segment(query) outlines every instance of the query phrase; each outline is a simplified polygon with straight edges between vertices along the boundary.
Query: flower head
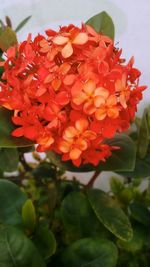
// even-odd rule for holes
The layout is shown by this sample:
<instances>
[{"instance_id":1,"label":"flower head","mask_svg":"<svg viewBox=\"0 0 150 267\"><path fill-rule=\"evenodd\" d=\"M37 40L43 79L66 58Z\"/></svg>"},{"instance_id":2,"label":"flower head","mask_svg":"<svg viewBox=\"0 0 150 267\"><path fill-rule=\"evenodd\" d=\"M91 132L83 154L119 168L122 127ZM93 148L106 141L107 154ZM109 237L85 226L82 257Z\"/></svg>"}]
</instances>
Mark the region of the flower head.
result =
<instances>
[{"instance_id":1,"label":"flower head","mask_svg":"<svg viewBox=\"0 0 150 267\"><path fill-rule=\"evenodd\" d=\"M37 149L39 151L52 150L62 155L62 160L71 160L76 166L89 163L96 165L103 161L112 154L112 150L117 149L105 143L106 138L111 138L118 132L126 131L134 118L138 103L142 98L142 92L146 87L139 86L139 81L140 71L133 67L134 62L133 58L127 63L121 59L121 51L114 46L113 40L106 36L96 32L92 27L84 25L80 28L72 25L61 27L58 32L50 29L46 31L46 36L38 35L32 40L30 34L27 40L7 50L5 54L6 59L3 64L4 70L0 84L0 105L13 111L12 121L17 127L12 133L13 136L18 137L24 136L38 144Z\"/></svg>"}]
</instances>

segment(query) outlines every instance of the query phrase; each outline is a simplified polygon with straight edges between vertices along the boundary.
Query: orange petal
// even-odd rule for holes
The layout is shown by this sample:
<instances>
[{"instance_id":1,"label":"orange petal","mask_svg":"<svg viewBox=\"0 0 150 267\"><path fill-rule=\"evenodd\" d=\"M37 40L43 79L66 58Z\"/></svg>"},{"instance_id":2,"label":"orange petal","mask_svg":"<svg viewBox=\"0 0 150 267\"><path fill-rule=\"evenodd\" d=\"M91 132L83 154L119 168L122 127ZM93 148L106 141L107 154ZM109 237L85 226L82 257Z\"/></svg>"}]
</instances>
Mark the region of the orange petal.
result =
<instances>
[{"instance_id":1,"label":"orange petal","mask_svg":"<svg viewBox=\"0 0 150 267\"><path fill-rule=\"evenodd\" d=\"M97 108L101 106L101 105L105 103L105 99L102 97L98 95L94 97L94 104L96 108L97 106Z\"/></svg>"},{"instance_id":2,"label":"orange petal","mask_svg":"<svg viewBox=\"0 0 150 267\"><path fill-rule=\"evenodd\" d=\"M76 136L78 132L77 131L73 126L69 126L64 132L63 137L65 140L71 139Z\"/></svg>"},{"instance_id":3,"label":"orange petal","mask_svg":"<svg viewBox=\"0 0 150 267\"><path fill-rule=\"evenodd\" d=\"M120 103L123 107L125 110L127 108L126 99L126 97L124 93L121 93L119 98L120 102Z\"/></svg>"},{"instance_id":4,"label":"orange petal","mask_svg":"<svg viewBox=\"0 0 150 267\"><path fill-rule=\"evenodd\" d=\"M94 91L96 87L95 82L92 80L88 80L84 85L83 91L84 90L88 95L91 95Z\"/></svg>"},{"instance_id":5,"label":"orange petal","mask_svg":"<svg viewBox=\"0 0 150 267\"><path fill-rule=\"evenodd\" d=\"M89 120L87 120L83 118L84 119L80 119L76 121L75 126L78 131L81 132L85 131L88 127L88 123L89 125L88 121Z\"/></svg>"},{"instance_id":6,"label":"orange petal","mask_svg":"<svg viewBox=\"0 0 150 267\"><path fill-rule=\"evenodd\" d=\"M66 62L64 63L60 66L59 70L63 76L64 75L68 73L68 72L71 68L70 64Z\"/></svg>"},{"instance_id":7,"label":"orange petal","mask_svg":"<svg viewBox=\"0 0 150 267\"><path fill-rule=\"evenodd\" d=\"M66 76L63 81L63 82L65 85L69 85L73 84L73 83L75 79L75 75L73 74L70 74L66 75Z\"/></svg>"},{"instance_id":8,"label":"orange petal","mask_svg":"<svg viewBox=\"0 0 150 267\"><path fill-rule=\"evenodd\" d=\"M109 95L109 91L103 87L99 87L95 90L94 95L96 96L100 96L104 98L105 100Z\"/></svg>"},{"instance_id":9,"label":"orange petal","mask_svg":"<svg viewBox=\"0 0 150 267\"><path fill-rule=\"evenodd\" d=\"M97 120L103 120L106 116L107 114L105 109L99 109L95 112L95 116Z\"/></svg>"},{"instance_id":10,"label":"orange petal","mask_svg":"<svg viewBox=\"0 0 150 267\"><path fill-rule=\"evenodd\" d=\"M84 103L87 98L87 95L85 93L81 92L80 92L78 96L73 98L73 103L77 104L75 105L80 105Z\"/></svg>"},{"instance_id":11,"label":"orange petal","mask_svg":"<svg viewBox=\"0 0 150 267\"><path fill-rule=\"evenodd\" d=\"M68 153L70 150L71 144L65 141L61 141L59 145L59 150L64 153Z\"/></svg>"},{"instance_id":12,"label":"orange petal","mask_svg":"<svg viewBox=\"0 0 150 267\"><path fill-rule=\"evenodd\" d=\"M95 132L90 130L86 130L83 135L84 137L90 140L94 140L97 136Z\"/></svg>"},{"instance_id":13,"label":"orange petal","mask_svg":"<svg viewBox=\"0 0 150 267\"><path fill-rule=\"evenodd\" d=\"M69 154L71 160L75 160L79 158L82 152L80 152L82 151L77 148L75 148L71 150Z\"/></svg>"},{"instance_id":14,"label":"orange petal","mask_svg":"<svg viewBox=\"0 0 150 267\"><path fill-rule=\"evenodd\" d=\"M54 90L57 91L60 87L62 82L61 81L61 80L56 78L56 79L53 80L51 84Z\"/></svg>"},{"instance_id":15,"label":"orange petal","mask_svg":"<svg viewBox=\"0 0 150 267\"><path fill-rule=\"evenodd\" d=\"M57 44L58 45L62 45L66 44L69 40L69 38L67 37L62 36L58 36L53 38L53 43Z\"/></svg>"},{"instance_id":16,"label":"orange petal","mask_svg":"<svg viewBox=\"0 0 150 267\"><path fill-rule=\"evenodd\" d=\"M109 98L107 100L107 104L108 106L112 106L117 104L117 99L115 95L113 95L109 96Z\"/></svg>"},{"instance_id":17,"label":"orange petal","mask_svg":"<svg viewBox=\"0 0 150 267\"><path fill-rule=\"evenodd\" d=\"M73 40L72 43L74 44L81 45L85 44L88 40L88 35L85 33L80 33L77 35L76 36Z\"/></svg>"},{"instance_id":18,"label":"orange petal","mask_svg":"<svg viewBox=\"0 0 150 267\"><path fill-rule=\"evenodd\" d=\"M86 141L85 140L80 138L80 140L79 138L76 142L76 146L82 151L86 150L88 146Z\"/></svg>"},{"instance_id":19,"label":"orange petal","mask_svg":"<svg viewBox=\"0 0 150 267\"><path fill-rule=\"evenodd\" d=\"M117 79L115 83L115 87L116 91L121 91L123 88L122 81L118 79Z\"/></svg>"},{"instance_id":20,"label":"orange petal","mask_svg":"<svg viewBox=\"0 0 150 267\"><path fill-rule=\"evenodd\" d=\"M83 109L85 113L90 115L94 113L96 109L96 107L94 105L93 100L86 102L84 105Z\"/></svg>"},{"instance_id":21,"label":"orange petal","mask_svg":"<svg viewBox=\"0 0 150 267\"><path fill-rule=\"evenodd\" d=\"M69 57L73 54L73 50L72 46L70 42L68 42L62 50L61 53L64 58L68 58Z\"/></svg>"},{"instance_id":22,"label":"orange petal","mask_svg":"<svg viewBox=\"0 0 150 267\"><path fill-rule=\"evenodd\" d=\"M107 114L109 115L107 116L114 119L118 117L119 113L119 111L117 107L112 108L108 109Z\"/></svg>"}]
</instances>

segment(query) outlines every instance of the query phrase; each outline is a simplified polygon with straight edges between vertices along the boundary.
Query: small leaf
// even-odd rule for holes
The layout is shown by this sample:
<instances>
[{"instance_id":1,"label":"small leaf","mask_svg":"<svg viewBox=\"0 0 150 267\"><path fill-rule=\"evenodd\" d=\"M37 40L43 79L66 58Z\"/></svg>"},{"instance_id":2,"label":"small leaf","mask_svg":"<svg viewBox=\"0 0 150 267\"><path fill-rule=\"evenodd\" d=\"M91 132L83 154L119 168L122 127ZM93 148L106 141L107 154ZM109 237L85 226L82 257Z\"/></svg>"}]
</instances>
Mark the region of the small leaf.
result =
<instances>
[{"instance_id":1,"label":"small leaf","mask_svg":"<svg viewBox=\"0 0 150 267\"><path fill-rule=\"evenodd\" d=\"M142 117L139 130L138 139L138 155L140 158L144 158L146 155L149 143L149 130L147 117L148 115L148 111L146 108Z\"/></svg>"},{"instance_id":2,"label":"small leaf","mask_svg":"<svg viewBox=\"0 0 150 267\"><path fill-rule=\"evenodd\" d=\"M104 11L90 18L86 23L88 25L92 26L95 30L96 31L99 33L103 33L103 34L108 36L112 38L113 39L114 39L115 31L114 23L113 22L110 16Z\"/></svg>"},{"instance_id":3,"label":"small leaf","mask_svg":"<svg viewBox=\"0 0 150 267\"><path fill-rule=\"evenodd\" d=\"M26 229L32 232L33 232L34 229L36 224L36 215L35 208L31 200L29 198L24 204L22 208L22 217L23 223Z\"/></svg>"},{"instance_id":4,"label":"small leaf","mask_svg":"<svg viewBox=\"0 0 150 267\"><path fill-rule=\"evenodd\" d=\"M39 226L36 231L34 238L34 240L33 240L36 246L40 252L44 259L48 259L49 258L53 255L55 254L57 245L56 242L55 236L54 236L53 232L46 227L42 226Z\"/></svg>"},{"instance_id":5,"label":"small leaf","mask_svg":"<svg viewBox=\"0 0 150 267\"><path fill-rule=\"evenodd\" d=\"M64 263L58 266L68 267L66 266L73 267L99 267L97 266L104 267L115 267L117 262L117 249L115 245L110 241L97 238L94 239L90 238L84 238L86 239L81 239L75 242L70 246L66 249L62 256L62 263Z\"/></svg>"},{"instance_id":6,"label":"small leaf","mask_svg":"<svg viewBox=\"0 0 150 267\"><path fill-rule=\"evenodd\" d=\"M1 179L0 180L0 222L6 224L15 225L19 225L22 223L21 214L22 205L23 205L27 198L25 194L20 190L18 186L17 186L13 183L7 180Z\"/></svg>"},{"instance_id":7,"label":"small leaf","mask_svg":"<svg viewBox=\"0 0 150 267\"><path fill-rule=\"evenodd\" d=\"M31 16L28 16L28 17L24 19L21 23L18 23L20 24L16 27L15 32L17 32L30 20Z\"/></svg>"},{"instance_id":8,"label":"small leaf","mask_svg":"<svg viewBox=\"0 0 150 267\"><path fill-rule=\"evenodd\" d=\"M35 267L46 267L44 261L40 255L38 251L30 239L26 237L24 233L17 229L17 228L8 226L10 227L1 227L0 232L0 266L5 267L28 267L26 266Z\"/></svg>"},{"instance_id":9,"label":"small leaf","mask_svg":"<svg viewBox=\"0 0 150 267\"><path fill-rule=\"evenodd\" d=\"M17 43L17 38L15 33L10 27L6 27L0 30L0 49L2 49L2 51L6 51L9 48Z\"/></svg>"},{"instance_id":10,"label":"small leaf","mask_svg":"<svg viewBox=\"0 0 150 267\"><path fill-rule=\"evenodd\" d=\"M132 202L134 203L131 203L129 209L130 207L131 214L134 219L139 222L145 225L149 226L150 222L150 211L146 206L145 207L143 203L136 202Z\"/></svg>"},{"instance_id":11,"label":"small leaf","mask_svg":"<svg viewBox=\"0 0 150 267\"><path fill-rule=\"evenodd\" d=\"M0 148L6 148L19 147L25 147L32 146L33 144L33 142L31 142L24 138L16 138L11 136L11 132L15 129L14 125L11 122L12 112L6 109L2 108L0 108Z\"/></svg>"},{"instance_id":12,"label":"small leaf","mask_svg":"<svg viewBox=\"0 0 150 267\"><path fill-rule=\"evenodd\" d=\"M13 148L0 148L0 169L3 171L7 172L11 172L17 170L18 165L19 161L19 155L17 149Z\"/></svg>"},{"instance_id":13,"label":"small leaf","mask_svg":"<svg viewBox=\"0 0 150 267\"><path fill-rule=\"evenodd\" d=\"M104 192L100 190L96 189L92 190L88 190L87 193L88 198L91 205L97 217L104 226L111 232L120 239L127 241L131 239L132 237L132 230L131 225L128 219L128 218L123 211L112 198Z\"/></svg>"},{"instance_id":14,"label":"small leaf","mask_svg":"<svg viewBox=\"0 0 150 267\"><path fill-rule=\"evenodd\" d=\"M124 184L123 183L119 178L113 177L110 179L110 183L111 191L115 194L113 195L118 195L124 188Z\"/></svg>"}]
</instances>

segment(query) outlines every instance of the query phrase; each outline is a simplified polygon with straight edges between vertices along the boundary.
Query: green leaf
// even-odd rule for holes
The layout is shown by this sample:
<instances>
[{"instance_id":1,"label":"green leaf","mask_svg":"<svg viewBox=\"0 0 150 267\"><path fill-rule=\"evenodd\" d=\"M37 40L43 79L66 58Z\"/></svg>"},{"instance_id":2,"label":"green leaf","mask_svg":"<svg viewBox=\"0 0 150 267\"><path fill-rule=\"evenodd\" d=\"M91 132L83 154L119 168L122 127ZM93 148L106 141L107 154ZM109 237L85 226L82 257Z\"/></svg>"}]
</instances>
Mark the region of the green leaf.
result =
<instances>
[{"instance_id":1,"label":"green leaf","mask_svg":"<svg viewBox=\"0 0 150 267\"><path fill-rule=\"evenodd\" d=\"M1 227L0 232L0 266L5 267L28 267L26 266L35 267L46 267L44 261L40 255L38 251L30 239L26 237L24 233L14 227Z\"/></svg>"},{"instance_id":2,"label":"green leaf","mask_svg":"<svg viewBox=\"0 0 150 267\"><path fill-rule=\"evenodd\" d=\"M63 267L92 267L115 267L117 262L117 249L115 245L111 242L106 240L100 239L99 238L95 239L89 238L84 238L86 239L81 239L75 242L70 246L66 249L62 256L62 259Z\"/></svg>"},{"instance_id":3,"label":"green leaf","mask_svg":"<svg viewBox=\"0 0 150 267\"><path fill-rule=\"evenodd\" d=\"M23 147L32 146L33 144L33 143L23 138L16 138L11 136L11 132L15 129L15 127L11 122L11 120L12 112L6 109L2 108L0 108L0 147L5 148L19 147Z\"/></svg>"},{"instance_id":4,"label":"green leaf","mask_svg":"<svg viewBox=\"0 0 150 267\"><path fill-rule=\"evenodd\" d=\"M135 165L136 149L135 145L131 138L128 136L124 134L117 134L114 138L107 141L107 145L108 144L112 146L116 146L120 147L120 149L115 151L113 151L112 156L105 161L107 162L100 162L98 166L95 169L95 166L88 164L83 165L80 167L75 167L71 162L71 161L64 162L62 161L60 156L53 152L47 152L47 156L51 161L54 164L60 168L64 170L66 170L76 172L85 172L92 171L96 169L100 170L101 171L126 171L133 170Z\"/></svg>"},{"instance_id":5,"label":"green leaf","mask_svg":"<svg viewBox=\"0 0 150 267\"><path fill-rule=\"evenodd\" d=\"M0 31L0 49L2 49L2 51L6 51L9 48L17 43L17 38L15 32L9 27L3 27L5 28L1 28Z\"/></svg>"},{"instance_id":6,"label":"green leaf","mask_svg":"<svg viewBox=\"0 0 150 267\"><path fill-rule=\"evenodd\" d=\"M17 170L18 165L19 161L19 155L17 149L13 148L0 148L0 169L3 171L7 172L11 172Z\"/></svg>"},{"instance_id":7,"label":"green leaf","mask_svg":"<svg viewBox=\"0 0 150 267\"><path fill-rule=\"evenodd\" d=\"M135 253L141 250L144 244L145 234L146 233L141 230L144 230L140 227L134 227L133 234L133 236L131 240L127 242L120 240L117 241L117 245L121 248L125 250L130 252Z\"/></svg>"},{"instance_id":8,"label":"green leaf","mask_svg":"<svg viewBox=\"0 0 150 267\"><path fill-rule=\"evenodd\" d=\"M98 235L101 236L106 233L105 232L105 228L103 231L103 227L97 219L91 207L90 206L89 202L84 194L80 192L72 192L66 197L64 199L62 203L61 210L61 214L63 222L64 225L66 230L72 237L72 239L77 239L85 237L96 236ZM92 225L92 229L91 231L91 227Z\"/></svg>"},{"instance_id":9,"label":"green leaf","mask_svg":"<svg viewBox=\"0 0 150 267\"><path fill-rule=\"evenodd\" d=\"M148 115L148 109L145 109L145 110L142 117L139 130L138 139L138 145L137 143L138 147L138 155L140 158L144 158L146 155L149 144L149 130L147 117Z\"/></svg>"},{"instance_id":10,"label":"green leaf","mask_svg":"<svg viewBox=\"0 0 150 267\"><path fill-rule=\"evenodd\" d=\"M35 208L31 200L29 198L24 204L22 208L22 217L23 223L25 228L30 231L33 232L34 229L36 224L36 215Z\"/></svg>"},{"instance_id":11,"label":"green leaf","mask_svg":"<svg viewBox=\"0 0 150 267\"><path fill-rule=\"evenodd\" d=\"M111 177L110 181L110 185L111 191L112 191L114 195L116 195L120 194L120 192L124 189L124 185L122 181L118 178L114 177Z\"/></svg>"},{"instance_id":12,"label":"green leaf","mask_svg":"<svg viewBox=\"0 0 150 267\"><path fill-rule=\"evenodd\" d=\"M113 39L114 39L115 31L114 23L113 22L110 16L104 11L90 18L86 23L88 25L92 26L95 30L96 31L99 33L103 33L103 34L108 36Z\"/></svg>"},{"instance_id":13,"label":"green leaf","mask_svg":"<svg viewBox=\"0 0 150 267\"><path fill-rule=\"evenodd\" d=\"M21 224L22 221L21 216L21 212L22 206L26 200L26 195L20 190L18 186L17 186L13 183L9 181L8 180L0 179L0 223L8 224L13 225L17 225Z\"/></svg>"},{"instance_id":14,"label":"green leaf","mask_svg":"<svg viewBox=\"0 0 150 267\"><path fill-rule=\"evenodd\" d=\"M30 20L31 16L28 16L28 17L24 19L21 23L18 23L20 24L16 27L15 32L17 32Z\"/></svg>"},{"instance_id":15,"label":"green leaf","mask_svg":"<svg viewBox=\"0 0 150 267\"><path fill-rule=\"evenodd\" d=\"M33 240L36 246L40 252L44 259L48 259L49 258L53 255L55 254L57 245L55 237L52 231L47 228L49 227L39 226L36 231L34 238L34 240Z\"/></svg>"},{"instance_id":16,"label":"green leaf","mask_svg":"<svg viewBox=\"0 0 150 267\"><path fill-rule=\"evenodd\" d=\"M130 207L130 211L133 218L137 221L147 226L149 226L150 224L150 211L146 206L145 207L143 203L137 202L133 202L132 204L131 202L129 209Z\"/></svg>"},{"instance_id":17,"label":"green leaf","mask_svg":"<svg viewBox=\"0 0 150 267\"><path fill-rule=\"evenodd\" d=\"M128 218L123 211L117 204L109 195L102 191L98 189L94 189L92 190L88 190L87 193L88 198L91 205L97 217L104 226L111 232L120 239L127 241L131 239L132 237L132 230L131 225Z\"/></svg>"}]
</instances>

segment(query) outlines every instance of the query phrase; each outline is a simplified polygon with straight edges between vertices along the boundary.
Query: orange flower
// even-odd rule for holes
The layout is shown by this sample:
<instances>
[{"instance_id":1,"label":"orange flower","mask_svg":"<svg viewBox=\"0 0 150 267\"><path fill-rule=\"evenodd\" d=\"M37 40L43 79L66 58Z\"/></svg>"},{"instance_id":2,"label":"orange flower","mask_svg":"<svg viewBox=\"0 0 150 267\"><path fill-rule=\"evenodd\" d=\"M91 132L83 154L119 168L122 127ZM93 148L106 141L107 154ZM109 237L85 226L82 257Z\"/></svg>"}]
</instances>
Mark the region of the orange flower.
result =
<instances>
[{"instance_id":1,"label":"orange flower","mask_svg":"<svg viewBox=\"0 0 150 267\"><path fill-rule=\"evenodd\" d=\"M84 84L82 86L82 83L78 82L73 86L71 91L72 95L72 100L74 104L79 105L83 104L83 109L86 114L93 114L96 110L99 107L103 104L105 103L105 99L108 97L109 93L106 89L102 87L97 87L96 89L96 85L94 81L93 80L89 80Z\"/></svg>"},{"instance_id":2,"label":"orange flower","mask_svg":"<svg viewBox=\"0 0 150 267\"><path fill-rule=\"evenodd\" d=\"M68 33L64 34L64 33L57 36L53 38L53 43L59 46L63 46L62 47L61 53L64 58L69 58L73 53L73 46L76 45L83 45L88 42L88 37L87 33L83 32L81 32L75 27L73 27Z\"/></svg>"},{"instance_id":3,"label":"orange flower","mask_svg":"<svg viewBox=\"0 0 150 267\"><path fill-rule=\"evenodd\" d=\"M118 117L119 115L119 108L117 106L117 100L116 96L112 95L110 95L102 105L96 110L95 115L95 116L97 120L101 120L105 119L106 115L107 116L110 118L114 119Z\"/></svg>"},{"instance_id":4,"label":"orange flower","mask_svg":"<svg viewBox=\"0 0 150 267\"><path fill-rule=\"evenodd\" d=\"M69 156L71 160L77 160L81 155L83 151L87 150L89 144L87 143L90 141L95 139L96 137L96 133L90 130L88 130L89 123L88 122L86 119L80 119L75 122L75 126L70 126L66 128L63 134L63 140L60 142L59 147L60 151L64 153L69 153Z\"/></svg>"},{"instance_id":5,"label":"orange flower","mask_svg":"<svg viewBox=\"0 0 150 267\"><path fill-rule=\"evenodd\" d=\"M125 108L127 108L127 101L129 100L130 96L130 89L128 84L127 86L127 80L126 75L127 74L123 73L122 78L121 80L117 79L115 83L115 87L118 98L121 105Z\"/></svg>"}]
</instances>

